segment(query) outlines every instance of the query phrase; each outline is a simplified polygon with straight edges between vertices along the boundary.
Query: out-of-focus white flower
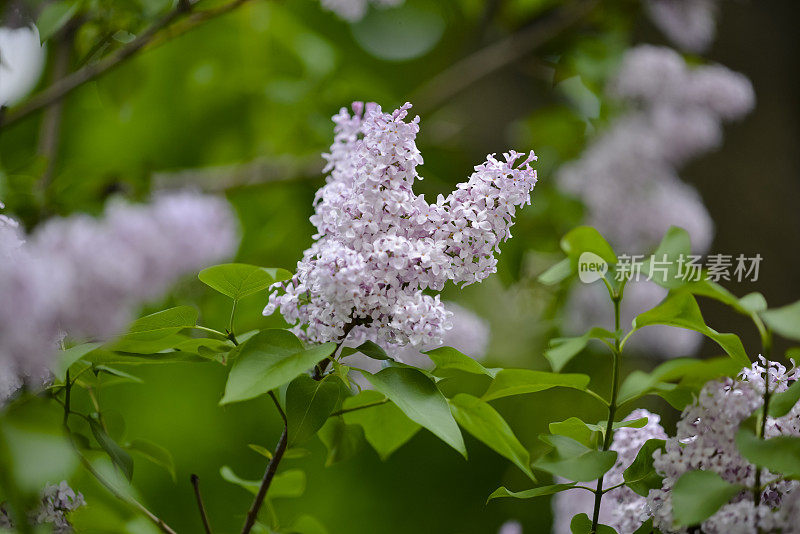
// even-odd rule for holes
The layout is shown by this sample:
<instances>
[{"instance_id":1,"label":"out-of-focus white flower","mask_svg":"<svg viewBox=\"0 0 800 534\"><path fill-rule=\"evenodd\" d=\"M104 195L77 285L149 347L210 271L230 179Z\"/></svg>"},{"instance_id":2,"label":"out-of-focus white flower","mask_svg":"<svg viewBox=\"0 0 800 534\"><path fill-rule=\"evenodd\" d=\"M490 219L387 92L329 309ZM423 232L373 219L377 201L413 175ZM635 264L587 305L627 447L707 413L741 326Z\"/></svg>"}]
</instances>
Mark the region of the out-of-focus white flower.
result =
<instances>
[{"instance_id":1,"label":"out-of-focus white flower","mask_svg":"<svg viewBox=\"0 0 800 534\"><path fill-rule=\"evenodd\" d=\"M498 531L498 534L523 534L522 525L518 521L512 520L513 521L508 521L503 524Z\"/></svg>"},{"instance_id":2,"label":"out-of-focus white flower","mask_svg":"<svg viewBox=\"0 0 800 534\"><path fill-rule=\"evenodd\" d=\"M572 335L581 335L594 326L600 326L613 331L613 308L606 287L598 282L591 284L579 284L572 289L565 308L566 314L567 334ZM688 356L697 351L703 340L703 335L690 330L662 325L652 325L642 329L629 338L625 346L625 351L658 358L670 358ZM639 281L632 280L627 283L621 305L621 323L625 328L629 327L636 316L656 306L667 294L667 290L650 281L645 280L644 277Z\"/></svg>"},{"instance_id":3,"label":"out-of-focus white flower","mask_svg":"<svg viewBox=\"0 0 800 534\"><path fill-rule=\"evenodd\" d=\"M44 66L46 56L44 48L41 44L38 30L35 25L12 28L4 26L0 26L0 106L11 106L26 95L34 88L40 77Z\"/></svg>"},{"instance_id":4,"label":"out-of-focus white flower","mask_svg":"<svg viewBox=\"0 0 800 534\"><path fill-rule=\"evenodd\" d=\"M390 7L402 4L405 0L321 0L322 7L333 12L341 18L349 22L356 22L362 19L366 13L369 4L381 7Z\"/></svg>"},{"instance_id":5,"label":"out-of-focus white flower","mask_svg":"<svg viewBox=\"0 0 800 534\"><path fill-rule=\"evenodd\" d=\"M509 237L516 209L527 204L538 176L529 164L537 157L510 151L500 159L491 154L457 190L431 204L412 191L423 159L414 141L419 130L419 116L407 122L409 103L391 113L383 113L379 105L354 103L352 117L344 107L335 118L335 139L327 158L330 175L315 197L315 213L310 220L317 229L316 241L297 265L297 274L290 280L275 285L263 314L268 315L279 310L298 336L312 342L341 341L353 325L361 325L379 344L426 346L438 346L449 324L449 315L437 296L428 295L425 290L441 291L448 280L467 285L484 279L496 270L498 246Z\"/></svg>"},{"instance_id":6,"label":"out-of-focus white flower","mask_svg":"<svg viewBox=\"0 0 800 534\"><path fill-rule=\"evenodd\" d=\"M685 408L678 423L675 437L668 439L664 452L657 451L654 455L654 468L663 478L662 489L650 491L647 500L648 512L653 515L655 527L666 533L687 531L672 527L671 491L678 478L687 471L700 469L714 471L728 482L750 487L754 486L756 467L741 456L734 440L740 424L763 405L765 362L761 357L761 365L757 363L743 370L737 379L724 379L707 383L693 404ZM787 502L783 516L773 510L782 507L784 496L796 494L800 489L800 482L781 480L764 468L761 477L762 484L767 484L758 507L754 504L751 492L743 492L701 524L702 531L711 534L749 533L757 530L755 521L767 533L782 528L782 517L794 514L794 501ZM768 417L765 432L767 438L783 435L800 436L800 404L794 406L788 414L779 418ZM800 378L800 370L789 370L773 361L769 369L769 391L784 392L789 384Z\"/></svg>"},{"instance_id":7,"label":"out-of-focus white flower","mask_svg":"<svg viewBox=\"0 0 800 534\"><path fill-rule=\"evenodd\" d=\"M645 6L649 17L658 28L678 47L691 52L702 52L708 49L715 36L716 30L716 19L718 11L718 0L645 0Z\"/></svg>"},{"instance_id":8,"label":"out-of-focus white flower","mask_svg":"<svg viewBox=\"0 0 800 534\"><path fill-rule=\"evenodd\" d=\"M120 202L109 203L103 218L98 219L82 215L50 220L28 238L24 245L17 227L6 220L0 221L0 258L8 258L0 263L0 298L4 305L0 307L0 371L23 381L38 381L50 367L63 331L74 337L106 340L123 331L139 304L163 294L180 276L198 270L233 253L237 243L237 230L232 211L223 199L189 193L179 193L156 197L150 205L132 205ZM5 378L8 384L14 384L13 378Z\"/></svg>"},{"instance_id":9,"label":"out-of-focus white flower","mask_svg":"<svg viewBox=\"0 0 800 534\"><path fill-rule=\"evenodd\" d=\"M603 482L604 489L623 483L623 473L634 461L642 445L650 439L666 439L666 435L660 424L660 416L643 409L636 409L625 420L647 419L646 425L640 428L621 427L615 431L610 449L618 453L617 460L613 467L604 475ZM601 503L599 522L612 527L620 534L631 534L642 524L647 500L623 485L604 494ZM553 500L554 517L553 534L571 534L570 523L573 516L582 513L592 516L594 503L593 493L580 489L572 489L556 494ZM591 482L584 485L593 488L597 482Z\"/></svg>"}]
</instances>

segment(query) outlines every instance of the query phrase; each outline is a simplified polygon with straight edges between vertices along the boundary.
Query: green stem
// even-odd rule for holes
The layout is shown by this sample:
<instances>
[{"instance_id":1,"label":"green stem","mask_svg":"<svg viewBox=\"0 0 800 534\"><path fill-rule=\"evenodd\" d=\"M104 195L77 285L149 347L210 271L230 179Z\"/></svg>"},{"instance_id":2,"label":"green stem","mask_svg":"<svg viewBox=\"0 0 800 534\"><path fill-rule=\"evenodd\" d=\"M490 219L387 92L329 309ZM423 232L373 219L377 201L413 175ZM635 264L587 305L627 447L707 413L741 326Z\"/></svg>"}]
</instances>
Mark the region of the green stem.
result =
<instances>
[{"instance_id":1,"label":"green stem","mask_svg":"<svg viewBox=\"0 0 800 534\"><path fill-rule=\"evenodd\" d=\"M618 294L609 289L614 306L614 313L615 345L612 354L613 358L611 399L608 405L608 416L606 429L602 448L603 452L609 450L612 441L614 420L616 415L618 398L620 385L621 355L621 334L620 327L621 320L620 305L624 288L624 282ZM601 502L604 493L603 486L603 476L598 478L595 494L595 498L592 521L591 534L596 534L598 526Z\"/></svg>"},{"instance_id":2,"label":"green stem","mask_svg":"<svg viewBox=\"0 0 800 534\"><path fill-rule=\"evenodd\" d=\"M352 408L339 410L331 413L329 417L339 416L344 414L361 410L382 405L388 403L390 399L386 398L385 399L364 405L358 406Z\"/></svg>"},{"instance_id":3,"label":"green stem","mask_svg":"<svg viewBox=\"0 0 800 534\"><path fill-rule=\"evenodd\" d=\"M214 329L199 325L196 325L191 328L198 330L204 331L213 334L217 335L223 338L228 338L228 334L225 333Z\"/></svg>"},{"instance_id":4,"label":"green stem","mask_svg":"<svg viewBox=\"0 0 800 534\"><path fill-rule=\"evenodd\" d=\"M765 433L771 394L769 380L769 371L771 363L772 341L772 332L764 326L760 319L755 316L754 319L761 335L762 345L762 354L765 359L765 386L762 415L757 433L759 439L765 439ZM753 498L756 506L760 505L762 492L761 487L761 466L755 465L755 482L753 492Z\"/></svg>"}]
</instances>

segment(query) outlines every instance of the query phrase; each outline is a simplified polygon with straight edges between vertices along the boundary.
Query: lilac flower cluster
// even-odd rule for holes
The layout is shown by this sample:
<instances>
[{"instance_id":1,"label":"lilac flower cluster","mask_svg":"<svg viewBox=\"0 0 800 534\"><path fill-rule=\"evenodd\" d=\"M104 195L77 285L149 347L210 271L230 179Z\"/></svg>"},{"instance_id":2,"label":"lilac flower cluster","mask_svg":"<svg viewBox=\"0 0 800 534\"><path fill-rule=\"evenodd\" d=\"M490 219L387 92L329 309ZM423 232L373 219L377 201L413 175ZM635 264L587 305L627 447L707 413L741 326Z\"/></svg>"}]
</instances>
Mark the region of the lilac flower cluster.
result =
<instances>
[{"instance_id":1,"label":"lilac flower cluster","mask_svg":"<svg viewBox=\"0 0 800 534\"><path fill-rule=\"evenodd\" d=\"M664 478L661 490L651 490L647 500L648 513L653 516L655 527L666 533L687 531L673 526L672 517L671 490L678 478L687 471L700 469L713 471L729 482L750 487L754 486L756 468L739 454L735 441L735 436L741 423L763 405L765 362L761 357L761 365L754 363L751 368L745 368L737 378L710 382L704 386L695 402L685 409L677 426L676 435L667 441L665 451L654 453L654 468ZM800 482L779 480L777 476L764 469L761 475L761 484L767 484L759 506L754 505L751 491L743 491L701 525L702 531L711 534L757 532L756 523L764 532L772 532L783 528L790 532L797 528L798 512L797 497L800 493ZM783 435L800 436L800 405L795 405L788 414L780 418L768 417L765 432L767 438ZM771 361L768 374L770 391L785 391L789 384L800 378L800 369L790 369Z\"/></svg>"},{"instance_id":2,"label":"lilac flower cluster","mask_svg":"<svg viewBox=\"0 0 800 534\"><path fill-rule=\"evenodd\" d=\"M59 484L46 486L42 492L40 506L30 514L30 522L34 525L48 525L54 534L67 534L73 531L68 519L69 513L86 504L83 495L79 492L75 492L64 480ZM0 529L13 529L14 525L4 506L0 504Z\"/></svg>"},{"instance_id":3,"label":"lilac flower cluster","mask_svg":"<svg viewBox=\"0 0 800 534\"><path fill-rule=\"evenodd\" d=\"M754 105L753 89L746 78L719 65L689 68L679 54L667 48L644 45L633 48L626 54L619 72L611 85L611 93L633 105L634 109L618 119L587 148L581 159L562 168L559 177L560 187L583 198L589 213L589 223L598 227L613 244L628 250L644 252L654 247L671 225L685 227L692 237L697 251L706 252L713 237L713 224L697 192L678 178L676 170L690 159L719 145L722 139L721 122L743 116ZM626 198L627 209L619 210L619 201Z\"/></svg>"},{"instance_id":4,"label":"lilac flower cluster","mask_svg":"<svg viewBox=\"0 0 800 534\"><path fill-rule=\"evenodd\" d=\"M681 49L693 52L703 52L709 47L715 35L719 0L645 0L645 7L650 18L657 27L665 34L668 39Z\"/></svg>"},{"instance_id":5,"label":"lilac flower cluster","mask_svg":"<svg viewBox=\"0 0 800 534\"><path fill-rule=\"evenodd\" d=\"M64 331L74 338L108 339L125 329L137 305L162 294L181 276L229 256L237 245L237 230L234 217L226 201L188 192L159 196L149 205L142 206L115 201L108 205L102 219L81 215L48 221L23 243L24 237L14 221L6 217L0 220L0 292L4 301L14 304L0 308L0 372L4 383L26 380L34 381L46 374Z\"/></svg>"},{"instance_id":6,"label":"lilac flower cluster","mask_svg":"<svg viewBox=\"0 0 800 534\"><path fill-rule=\"evenodd\" d=\"M621 427L615 431L610 449L618 453L617 460L613 467L605 474L603 480L605 489L623 483L623 473L634 461L642 445L650 439L667 439L666 435L659 422L661 417L643 409L636 409L625 420L648 419L646 425L640 428ZM646 509L646 499L625 486L621 486L606 493L601 501L600 523L610 526L621 534L631 534L641 525ZM567 534L571 532L570 523L573 516L582 513L592 516L594 503L594 494L584 490L575 489L557 494L553 501L554 513L553 534ZM595 483L589 483L588 487L593 487Z\"/></svg>"},{"instance_id":7,"label":"lilac flower cluster","mask_svg":"<svg viewBox=\"0 0 800 534\"><path fill-rule=\"evenodd\" d=\"M357 22L365 16L369 3L379 7L387 7L396 6L402 4L405 0L321 0L321 4L324 9L331 11L341 18L349 22Z\"/></svg>"},{"instance_id":8,"label":"lilac flower cluster","mask_svg":"<svg viewBox=\"0 0 800 534\"><path fill-rule=\"evenodd\" d=\"M414 140L419 130L419 117L406 121L410 103L388 114L375 104L354 103L352 115L344 108L335 117L335 139L327 158L328 182L316 193L315 213L310 220L317 230L314 243L298 263L296 275L289 281L280 283L270 295L264 314L269 315L279 309L297 335L311 342L341 341L353 325L366 325L380 343L422 345L439 344L450 319L438 296L426 295L425 290L440 291L448 280L465 285L480 281L495 272L500 243L511 237L510 231L517 206L527 205L538 176L529 164L537 157L511 151L498 160L493 154L447 197L440 195L433 205L413 192L414 180L421 179L416 170L423 160Z\"/></svg>"}]
</instances>

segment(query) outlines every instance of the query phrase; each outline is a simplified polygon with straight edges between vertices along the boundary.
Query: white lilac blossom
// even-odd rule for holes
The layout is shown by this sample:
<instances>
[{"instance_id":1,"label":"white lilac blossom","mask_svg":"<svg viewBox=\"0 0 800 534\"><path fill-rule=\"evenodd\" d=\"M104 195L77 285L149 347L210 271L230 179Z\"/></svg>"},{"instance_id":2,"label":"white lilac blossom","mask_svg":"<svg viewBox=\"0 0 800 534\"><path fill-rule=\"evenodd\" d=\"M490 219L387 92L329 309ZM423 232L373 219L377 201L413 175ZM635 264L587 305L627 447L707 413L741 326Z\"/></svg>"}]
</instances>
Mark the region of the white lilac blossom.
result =
<instances>
[{"instance_id":1,"label":"white lilac blossom","mask_svg":"<svg viewBox=\"0 0 800 534\"><path fill-rule=\"evenodd\" d=\"M59 484L46 486L41 494L41 502L38 508L29 514L29 520L34 525L48 525L54 534L65 534L73 532L69 519L69 513L86 504L84 498L80 492L75 492L65 480ZM13 529L13 523L3 503L0 507L0 529Z\"/></svg>"},{"instance_id":2,"label":"white lilac blossom","mask_svg":"<svg viewBox=\"0 0 800 534\"><path fill-rule=\"evenodd\" d=\"M714 471L728 482L749 487L754 486L756 467L741 456L734 441L740 424L763 405L765 363L762 357L761 362L744 369L736 379L729 378L710 382L704 386L694 403L684 410L678 423L675 436L667 440L664 452L658 451L654 454L654 468L663 478L662 489L651 491L647 499L648 510L654 519L654 526L666 533L687 531L673 527L672 518L671 491L678 478L687 471L700 469ZM755 506L751 492L743 490L701 525L702 531L709 534L751 533L757 531L756 524L767 533L784 527L783 517L797 518L795 496L800 490L800 482L778 480L777 476L764 469L761 475L761 482L767 485L761 496L761 505ZM783 435L800 436L800 405L795 405L787 415L779 418L768 417L764 433L767 438ZM789 370L773 361L769 367L769 391L781 392L800 377L800 371L794 368ZM789 531L797 528L795 523L788 525ZM794 497L783 502L787 494ZM783 512L774 512L781 507Z\"/></svg>"},{"instance_id":3,"label":"white lilac blossom","mask_svg":"<svg viewBox=\"0 0 800 534\"><path fill-rule=\"evenodd\" d=\"M39 32L35 25L30 24L14 28L6 26L0 27L0 107L12 105L29 93L35 86L39 79L43 69L45 60L45 51L40 42Z\"/></svg>"},{"instance_id":4,"label":"white lilac blossom","mask_svg":"<svg viewBox=\"0 0 800 534\"><path fill-rule=\"evenodd\" d=\"M660 416L643 409L637 409L630 413L624 420L648 419L646 425L640 428L622 427L614 431L614 435L610 449L618 453L616 464L603 476L603 484L606 489L623 483L623 473L634 461L642 445L650 439L666 439L666 435L659 422ZM600 523L610 526L620 534L631 534L642 525L646 508L646 499L624 485L605 493L601 501ZM594 498L593 493L579 489L572 489L558 494L553 498L554 517L553 534L570 534L570 521L575 514L586 513L590 518L593 512ZM594 487L595 483L590 481L586 487Z\"/></svg>"},{"instance_id":5,"label":"white lilac blossom","mask_svg":"<svg viewBox=\"0 0 800 534\"><path fill-rule=\"evenodd\" d=\"M263 314L270 315L278 309L299 337L312 342L341 341L355 325L365 326L379 343L424 346L440 344L450 318L438 296L432 296L424 291L440 291L448 280L465 285L477 282L495 272L500 243L509 238L516 208L530 203L530 194L538 178L529 163L537 157L510 151L500 159L491 154L457 190L431 204L413 192L414 180L421 179L416 168L424 161L414 141L419 130L419 117L406 121L410 103L388 114L375 104L353 103L353 116L344 108L333 119L336 125L334 142L327 158L327 183L317 192L312 223L316 228L315 241L297 264L297 274L290 280L275 285Z\"/></svg>"},{"instance_id":6,"label":"white lilac blossom","mask_svg":"<svg viewBox=\"0 0 800 534\"><path fill-rule=\"evenodd\" d=\"M613 306L605 286L599 283L579 284L572 289L565 307L567 335L582 335L594 326L600 326L612 331ZM626 351L656 359L688 356L694 354L702 344L703 336L691 330L662 325L651 325L640 330L630 337L625 346ZM642 279L638 281L632 280L627 283L621 305L621 324L629 326L635 317L659 304L667 296L667 290L646 279L646 273L643 273Z\"/></svg>"},{"instance_id":7,"label":"white lilac blossom","mask_svg":"<svg viewBox=\"0 0 800 534\"><path fill-rule=\"evenodd\" d=\"M650 19L666 36L673 43L680 48L695 53L707 50L715 36L719 0L645 0L645 7Z\"/></svg>"},{"instance_id":8,"label":"white lilac blossom","mask_svg":"<svg viewBox=\"0 0 800 534\"><path fill-rule=\"evenodd\" d=\"M156 197L150 205L136 205L115 201L108 205L102 218L79 215L51 220L25 239L10 218L0 219L0 298L14 305L0 307L0 370L6 382L15 382L8 376L16 376L21 381L36 381L46 374L64 331L75 339L106 340L120 333L126 326L139 305L162 294L180 277L227 257L234 251L237 241L237 229L232 212L224 200L192 193L178 193Z\"/></svg>"},{"instance_id":9,"label":"white lilac blossom","mask_svg":"<svg viewBox=\"0 0 800 534\"><path fill-rule=\"evenodd\" d=\"M322 7L333 12L341 18L349 22L356 22L362 19L365 15L369 4L381 7L387 7L396 6L402 4L405 0L321 0Z\"/></svg>"},{"instance_id":10,"label":"white lilac blossom","mask_svg":"<svg viewBox=\"0 0 800 534\"><path fill-rule=\"evenodd\" d=\"M479 361L485 358L489 342L490 330L487 322L471 311L453 302L444 302L445 311L451 314L451 328L447 329L443 336L442 343L416 347L412 345L399 345L383 343L382 347L393 360L427 370L433 368L433 363L428 356L421 352L435 349L441 346L450 346ZM345 365L373 373L378 372L382 367L382 362L359 353L355 353L342 359ZM355 348L367 340L375 342L371 337L375 333L362 327L355 327L343 345ZM367 380L362 380L360 373L351 375L355 382L363 389L372 387Z\"/></svg>"}]
</instances>

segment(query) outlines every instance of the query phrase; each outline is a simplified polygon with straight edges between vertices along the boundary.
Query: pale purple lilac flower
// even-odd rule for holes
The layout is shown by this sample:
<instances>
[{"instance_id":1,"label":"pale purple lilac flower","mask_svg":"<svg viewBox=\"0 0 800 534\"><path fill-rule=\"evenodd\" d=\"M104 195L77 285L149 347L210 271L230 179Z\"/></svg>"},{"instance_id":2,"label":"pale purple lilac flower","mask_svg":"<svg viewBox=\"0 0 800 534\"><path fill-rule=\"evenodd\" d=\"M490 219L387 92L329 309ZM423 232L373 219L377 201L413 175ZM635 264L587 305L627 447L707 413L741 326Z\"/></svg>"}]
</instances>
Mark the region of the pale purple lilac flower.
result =
<instances>
[{"instance_id":1,"label":"pale purple lilac flower","mask_svg":"<svg viewBox=\"0 0 800 534\"><path fill-rule=\"evenodd\" d=\"M83 495L79 492L75 492L65 480L59 484L46 486L41 494L41 503L38 508L30 513L30 522L34 525L48 525L54 534L67 534L73 532L69 519L69 513L86 504ZM0 504L0 528L7 529L13 529L13 523L6 510L4 504Z\"/></svg>"},{"instance_id":2,"label":"pale purple lilac flower","mask_svg":"<svg viewBox=\"0 0 800 534\"><path fill-rule=\"evenodd\" d=\"M413 183L420 178L416 168L424 161L414 141L419 130L419 116L406 123L410 103L388 114L375 104L354 103L352 116L343 108L335 118L335 140L327 156L329 174L326 185L317 192L314 213L310 220L317 229L314 244L305 252L293 279L276 285L263 314L269 315L279 310L298 336L310 342L340 341L345 335L345 328L353 323L367 327L379 343L420 346L440 343L450 317L437 296L428 295L425 290L440 291L448 280L465 285L480 281L496 271L498 245L509 238L516 207L530 203L530 194L538 177L529 164L537 157L509 151L501 160L490 154L468 179L446 197L440 195L433 205L413 192Z\"/></svg>"},{"instance_id":3,"label":"pale purple lilac flower","mask_svg":"<svg viewBox=\"0 0 800 534\"><path fill-rule=\"evenodd\" d=\"M729 482L753 487L755 479L755 467L741 456L735 443L735 436L741 423L763 405L764 381L764 361L761 357L761 364L755 363L742 371L737 379L724 379L707 383L693 404L684 409L674 437L667 440L665 452L657 451L654 455L654 468L664 478L661 490L651 490L647 500L648 512L653 515L655 526L665 533L686 532L686 529L675 528L672 523L671 490L678 478L687 471L700 469L713 471ZM702 531L709 534L722 534L756 532L755 521L767 532L783 527L781 518L787 514L796 518L795 501L787 501L784 515L774 511L782 506L783 496L799 494L800 481L777 481L769 484L763 493L760 507L755 507L751 491L742 491L701 525ZM800 405L795 405L788 414L780 418L768 417L765 434L767 438L783 435L800 436ZM800 378L800 372L795 368L789 370L773 361L769 369L770 391L783 392L790 383ZM761 478L762 483L776 481L777 476L764 469Z\"/></svg>"},{"instance_id":4,"label":"pale purple lilac flower","mask_svg":"<svg viewBox=\"0 0 800 534\"><path fill-rule=\"evenodd\" d=\"M138 306L161 295L180 277L223 259L234 252L237 242L237 228L233 214L225 200L191 193L177 193L156 197L150 205L134 205L116 201L108 205L102 219L81 215L49 220L23 243L19 229L5 219L0 222L0 258L8 258L0 263L0 297L10 305L0 307L0 373L36 382L50 368L63 332L76 339L107 340L123 331Z\"/></svg>"},{"instance_id":5,"label":"pale purple lilac flower","mask_svg":"<svg viewBox=\"0 0 800 534\"><path fill-rule=\"evenodd\" d=\"M623 473L634 461L642 445L650 439L666 439L667 437L659 422L660 416L643 409L637 409L630 413L624 420L648 419L646 425L640 428L621 427L615 431L610 449L618 453L616 464L603 476L603 484L606 489L624 482ZM620 534L632 534L643 522L646 509L646 499L625 486L621 486L606 493L601 500L600 523L610 526ZM592 516L594 503L594 495L586 490L572 489L556 494L553 500L554 517L553 534L569 534L572 516L582 513ZM597 482L590 482L582 485L594 488Z\"/></svg>"}]
</instances>

